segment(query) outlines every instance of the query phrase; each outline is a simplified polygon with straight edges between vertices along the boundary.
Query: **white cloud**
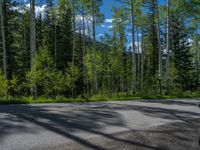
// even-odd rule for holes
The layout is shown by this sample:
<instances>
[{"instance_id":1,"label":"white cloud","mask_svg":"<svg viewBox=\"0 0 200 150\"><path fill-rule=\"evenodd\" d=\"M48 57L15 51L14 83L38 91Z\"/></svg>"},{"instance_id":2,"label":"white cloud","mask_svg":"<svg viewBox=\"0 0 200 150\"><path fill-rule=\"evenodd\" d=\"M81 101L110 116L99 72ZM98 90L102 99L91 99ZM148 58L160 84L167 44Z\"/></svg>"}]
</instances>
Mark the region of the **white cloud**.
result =
<instances>
[{"instance_id":1,"label":"white cloud","mask_svg":"<svg viewBox=\"0 0 200 150\"><path fill-rule=\"evenodd\" d=\"M193 39L189 38L188 39L189 44L191 47L193 43Z\"/></svg>"},{"instance_id":2,"label":"white cloud","mask_svg":"<svg viewBox=\"0 0 200 150\"><path fill-rule=\"evenodd\" d=\"M109 29L113 28L113 26L111 25L106 27Z\"/></svg>"},{"instance_id":3,"label":"white cloud","mask_svg":"<svg viewBox=\"0 0 200 150\"><path fill-rule=\"evenodd\" d=\"M127 46L128 47L132 47L132 43L128 43Z\"/></svg>"},{"instance_id":4,"label":"white cloud","mask_svg":"<svg viewBox=\"0 0 200 150\"><path fill-rule=\"evenodd\" d=\"M111 25L108 26L104 24L99 25L103 28L111 29L113 26Z\"/></svg>"},{"instance_id":5,"label":"white cloud","mask_svg":"<svg viewBox=\"0 0 200 150\"><path fill-rule=\"evenodd\" d=\"M126 35L131 36L132 36L132 33L129 33ZM142 36L139 32L138 36L140 37ZM137 38L137 35L135 35L136 36Z\"/></svg>"},{"instance_id":6,"label":"white cloud","mask_svg":"<svg viewBox=\"0 0 200 150\"><path fill-rule=\"evenodd\" d=\"M43 6L35 6L35 10L36 16L40 13L41 13L43 18L45 15L45 11L46 5L41 5ZM30 7L30 3L29 3L25 5L25 9L21 9L21 7L17 6L12 9L15 10L16 10L21 13L25 13L25 11L29 11Z\"/></svg>"},{"instance_id":7,"label":"white cloud","mask_svg":"<svg viewBox=\"0 0 200 150\"><path fill-rule=\"evenodd\" d=\"M101 27L105 28L107 27L103 24L101 24Z\"/></svg>"},{"instance_id":8,"label":"white cloud","mask_svg":"<svg viewBox=\"0 0 200 150\"><path fill-rule=\"evenodd\" d=\"M193 41L190 37L188 40L189 43L192 43Z\"/></svg>"},{"instance_id":9,"label":"white cloud","mask_svg":"<svg viewBox=\"0 0 200 150\"><path fill-rule=\"evenodd\" d=\"M36 14L37 16L40 12L42 16L42 19L45 15L45 11L46 5L42 5L40 8L40 6L36 6L35 9Z\"/></svg>"},{"instance_id":10,"label":"white cloud","mask_svg":"<svg viewBox=\"0 0 200 150\"><path fill-rule=\"evenodd\" d=\"M79 31L82 35L83 33L83 17L81 15L77 15L75 21L76 19L76 32L79 33ZM92 17L90 16L85 16L84 20L85 22L85 34L88 35L89 35L88 27L89 25L90 33L92 31L91 27L92 29Z\"/></svg>"},{"instance_id":11,"label":"white cloud","mask_svg":"<svg viewBox=\"0 0 200 150\"><path fill-rule=\"evenodd\" d=\"M76 22L82 22L83 21L83 17L81 15L77 15L76 18ZM88 23L92 23L92 17L90 16L85 16L85 21L90 22Z\"/></svg>"},{"instance_id":12,"label":"white cloud","mask_svg":"<svg viewBox=\"0 0 200 150\"><path fill-rule=\"evenodd\" d=\"M100 33L96 35L98 36L96 37L100 38L104 36L104 34Z\"/></svg>"},{"instance_id":13,"label":"white cloud","mask_svg":"<svg viewBox=\"0 0 200 150\"><path fill-rule=\"evenodd\" d=\"M135 53L138 53L138 46L139 46L139 53L143 52L142 51L141 44L141 42L137 43L139 42L135 42L134 46L135 44ZM131 43L127 44L128 49L130 46L131 48L131 52L132 50L132 43ZM139 45L138 45L138 44L139 44Z\"/></svg>"},{"instance_id":14,"label":"white cloud","mask_svg":"<svg viewBox=\"0 0 200 150\"><path fill-rule=\"evenodd\" d=\"M113 19L107 19L106 18L105 23L112 23Z\"/></svg>"}]
</instances>

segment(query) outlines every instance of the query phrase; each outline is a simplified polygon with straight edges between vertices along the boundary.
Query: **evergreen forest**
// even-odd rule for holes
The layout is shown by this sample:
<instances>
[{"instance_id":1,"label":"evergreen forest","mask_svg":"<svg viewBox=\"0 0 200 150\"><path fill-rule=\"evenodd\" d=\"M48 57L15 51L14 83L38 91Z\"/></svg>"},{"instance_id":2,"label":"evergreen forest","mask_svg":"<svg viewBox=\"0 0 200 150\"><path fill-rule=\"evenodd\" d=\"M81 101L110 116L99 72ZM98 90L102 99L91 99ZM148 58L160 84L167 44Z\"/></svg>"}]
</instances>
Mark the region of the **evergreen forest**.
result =
<instances>
[{"instance_id":1,"label":"evergreen forest","mask_svg":"<svg viewBox=\"0 0 200 150\"><path fill-rule=\"evenodd\" d=\"M105 2L101 0L30 0L26 1L12 0L1 0L0 7L0 101L31 98L37 101L37 98L49 99L56 99L60 98L74 100L78 99L81 101L93 99L94 100L121 99L147 98L168 97L200 97L200 0L162 0L162 5L159 0L114 0L121 5L113 5L111 9L112 13L111 24L108 33L104 33L99 37L97 33L97 27L102 25L107 18L101 8ZM128 41L127 35L131 34L131 45ZM43 8L42 11L37 8Z\"/></svg>"}]
</instances>

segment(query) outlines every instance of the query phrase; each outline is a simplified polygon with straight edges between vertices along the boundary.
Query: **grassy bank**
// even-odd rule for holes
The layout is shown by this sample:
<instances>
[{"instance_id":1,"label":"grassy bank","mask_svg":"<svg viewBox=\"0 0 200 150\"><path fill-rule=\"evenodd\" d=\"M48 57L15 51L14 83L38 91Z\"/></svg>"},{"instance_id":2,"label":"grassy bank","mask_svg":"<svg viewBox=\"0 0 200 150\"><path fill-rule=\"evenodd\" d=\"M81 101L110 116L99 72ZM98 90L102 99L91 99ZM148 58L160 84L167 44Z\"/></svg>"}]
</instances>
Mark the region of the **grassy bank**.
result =
<instances>
[{"instance_id":1,"label":"grassy bank","mask_svg":"<svg viewBox=\"0 0 200 150\"><path fill-rule=\"evenodd\" d=\"M82 97L74 98L68 98L59 96L59 97L53 98L37 97L39 98L27 97L17 97L1 98L0 100L0 104L28 104L53 103L59 103L78 102L89 102L108 101L115 101L130 100L134 100L153 99L165 99L184 98L200 98L200 93L194 92L196 93L188 92L183 92L185 93L173 94L168 95L170 96L150 95L143 95L137 94L133 95L125 93L118 93L111 96L109 96L105 94L98 94L94 96L87 98L80 98Z\"/></svg>"}]
</instances>

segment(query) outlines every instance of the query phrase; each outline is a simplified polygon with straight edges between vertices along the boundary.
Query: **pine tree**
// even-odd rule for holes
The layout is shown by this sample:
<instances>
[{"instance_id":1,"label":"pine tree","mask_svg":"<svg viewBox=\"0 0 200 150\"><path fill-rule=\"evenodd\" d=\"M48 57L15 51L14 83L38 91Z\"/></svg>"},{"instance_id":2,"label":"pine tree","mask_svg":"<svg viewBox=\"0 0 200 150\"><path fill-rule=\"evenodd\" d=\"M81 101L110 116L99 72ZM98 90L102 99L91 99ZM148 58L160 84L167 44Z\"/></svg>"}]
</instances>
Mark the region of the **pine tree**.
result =
<instances>
[{"instance_id":1,"label":"pine tree","mask_svg":"<svg viewBox=\"0 0 200 150\"><path fill-rule=\"evenodd\" d=\"M72 34L73 36L71 17L72 19L72 11L70 7L70 4L68 0L59 0L58 3L58 10L57 27L57 32L56 38L57 36L57 57L56 61L57 67L59 70L62 70L66 68L68 63L72 61Z\"/></svg>"},{"instance_id":2,"label":"pine tree","mask_svg":"<svg viewBox=\"0 0 200 150\"><path fill-rule=\"evenodd\" d=\"M189 41L188 43L188 38L186 28L183 21L182 20L180 15L174 14L172 15L171 16L171 22L170 31L171 39L170 46L174 54L174 59L175 67L177 70L177 77L176 82L180 85L183 90L190 90L192 82L191 72L193 68L192 60L192 56L190 51L191 49Z\"/></svg>"},{"instance_id":3,"label":"pine tree","mask_svg":"<svg viewBox=\"0 0 200 150\"><path fill-rule=\"evenodd\" d=\"M57 36L56 29L57 25L56 24L56 18L57 12L56 14L57 10L56 7L53 2L53 0L47 0L46 3L45 11L45 15L43 17L45 18L42 18L43 29L42 28L43 45L44 43L47 47L48 45L48 49L52 57L54 57L55 60L56 58L56 39L57 41L56 36Z\"/></svg>"},{"instance_id":4,"label":"pine tree","mask_svg":"<svg viewBox=\"0 0 200 150\"><path fill-rule=\"evenodd\" d=\"M35 12L35 0L31 0L30 5L30 65L32 68L32 64L36 51L36 27ZM34 84L32 88L31 86L31 92L32 96L35 96L33 97L37 96L37 86L35 85Z\"/></svg>"},{"instance_id":5,"label":"pine tree","mask_svg":"<svg viewBox=\"0 0 200 150\"><path fill-rule=\"evenodd\" d=\"M0 11L1 17L1 33L2 43L3 53L2 51L3 57L2 65L3 63L4 78L6 79L8 78L8 74L7 69L8 69L7 58L7 42L6 44L7 36L7 22L6 18L7 19L6 15L7 11L6 5L6 1L5 0L2 2L1 0L0 5L0 9L1 13Z\"/></svg>"},{"instance_id":6,"label":"pine tree","mask_svg":"<svg viewBox=\"0 0 200 150\"><path fill-rule=\"evenodd\" d=\"M126 12L124 10L126 9L122 7L120 8L115 8L113 9L114 13L113 18L113 29L112 29L114 33L116 42L116 52L117 58L114 59L116 59L116 63L118 63L117 67L121 68L119 74L119 80L118 78L119 84L119 88L122 93L124 90L124 54L125 50L126 36L125 31L127 23L127 19L128 20Z\"/></svg>"},{"instance_id":7,"label":"pine tree","mask_svg":"<svg viewBox=\"0 0 200 150\"><path fill-rule=\"evenodd\" d=\"M158 60L158 47L157 30L157 24L156 20L157 16L156 5L157 5L155 0L151 0L151 2L149 4L149 31L148 35L149 37L149 41L151 41L150 47L149 48L150 54L149 58L150 56L150 67L149 65L150 69L149 76L151 78L155 78L156 73L158 66L157 68Z\"/></svg>"}]
</instances>

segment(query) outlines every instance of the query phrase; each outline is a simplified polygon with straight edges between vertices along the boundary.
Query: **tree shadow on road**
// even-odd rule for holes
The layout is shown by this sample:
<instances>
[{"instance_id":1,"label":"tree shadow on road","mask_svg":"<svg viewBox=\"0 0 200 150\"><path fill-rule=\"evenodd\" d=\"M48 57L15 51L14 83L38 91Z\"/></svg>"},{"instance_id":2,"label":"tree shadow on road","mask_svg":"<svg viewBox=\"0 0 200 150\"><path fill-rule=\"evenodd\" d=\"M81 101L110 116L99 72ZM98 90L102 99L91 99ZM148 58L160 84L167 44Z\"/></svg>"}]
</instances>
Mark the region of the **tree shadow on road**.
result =
<instances>
[{"instance_id":1,"label":"tree shadow on road","mask_svg":"<svg viewBox=\"0 0 200 150\"><path fill-rule=\"evenodd\" d=\"M143 106L135 104L134 105L120 104L117 106L109 106L108 104L107 109L112 108L113 110L120 111L118 110L125 111L131 111L131 110L139 112L147 116L154 118L158 118L162 119L182 121L186 122L190 119L195 118L193 117L200 118L200 111L198 112L194 112L187 110L173 109L169 107L169 108L156 107L150 106ZM197 105L196 107L198 107Z\"/></svg>"},{"instance_id":2,"label":"tree shadow on road","mask_svg":"<svg viewBox=\"0 0 200 150\"><path fill-rule=\"evenodd\" d=\"M37 130L30 128L25 125L27 121L28 122L34 124L47 130L55 133L73 141L85 147L85 149L95 149L99 150L110 149L117 146L111 145L108 147L104 147L104 144L100 144L96 142L89 138L84 138L76 134L81 131L100 136L111 142L117 142L120 144L118 148L123 144L127 144L138 149L164 149L161 143L153 144L155 143L150 142L150 138L145 135L151 132L145 130L145 133L139 131L135 131L128 133L135 138L126 138L122 137L118 134L109 134L104 131L104 127L108 126L117 127L121 127L126 128L126 125L122 122L124 122L123 117L118 111L130 111L134 110L143 113L148 116L167 119L182 120L187 123L191 116L195 116L200 114L185 111L175 110L170 110L161 108L151 107L146 107L134 105L115 105L108 103L100 103L98 104L92 105L89 107L83 107L84 105L59 105L55 106L51 105L48 106L44 105L20 105L0 106L0 116L4 114L8 115L13 117L4 117L7 119L0 119L0 145L4 138L16 134L27 133L38 134ZM160 135L163 135L167 133L173 134L178 133L172 131L170 132L159 132ZM178 140L185 141L185 137L179 136L175 136ZM157 130L152 130L151 133L158 134ZM24 130L19 130L19 128L23 128ZM183 132L178 130L177 130L177 132Z\"/></svg>"}]
</instances>

